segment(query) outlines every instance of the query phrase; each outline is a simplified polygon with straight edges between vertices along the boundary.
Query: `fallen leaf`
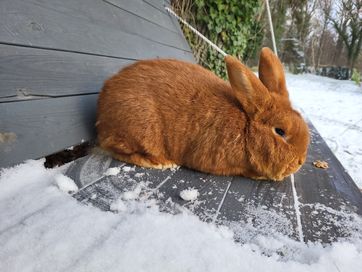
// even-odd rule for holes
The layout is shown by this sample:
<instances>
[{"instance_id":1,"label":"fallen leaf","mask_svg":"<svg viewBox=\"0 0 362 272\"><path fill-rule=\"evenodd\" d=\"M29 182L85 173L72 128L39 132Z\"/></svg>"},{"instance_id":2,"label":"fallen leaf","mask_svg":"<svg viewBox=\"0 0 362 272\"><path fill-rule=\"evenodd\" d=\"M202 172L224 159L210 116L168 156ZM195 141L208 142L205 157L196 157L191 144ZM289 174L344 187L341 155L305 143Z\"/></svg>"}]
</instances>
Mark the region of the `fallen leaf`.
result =
<instances>
[{"instance_id":1,"label":"fallen leaf","mask_svg":"<svg viewBox=\"0 0 362 272\"><path fill-rule=\"evenodd\" d=\"M315 167L325 169L329 168L328 163L326 161L316 160L318 161L314 161L313 164Z\"/></svg>"}]
</instances>

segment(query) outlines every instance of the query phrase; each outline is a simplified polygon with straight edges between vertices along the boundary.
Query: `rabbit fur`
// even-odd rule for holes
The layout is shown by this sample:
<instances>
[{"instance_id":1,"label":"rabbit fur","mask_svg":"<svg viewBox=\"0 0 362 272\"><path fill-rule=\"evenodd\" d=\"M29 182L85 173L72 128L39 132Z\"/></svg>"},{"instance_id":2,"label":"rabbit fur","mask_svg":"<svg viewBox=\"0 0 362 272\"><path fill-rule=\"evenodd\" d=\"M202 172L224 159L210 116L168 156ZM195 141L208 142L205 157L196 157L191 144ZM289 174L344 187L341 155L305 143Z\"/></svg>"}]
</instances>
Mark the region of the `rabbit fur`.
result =
<instances>
[{"instance_id":1,"label":"rabbit fur","mask_svg":"<svg viewBox=\"0 0 362 272\"><path fill-rule=\"evenodd\" d=\"M309 134L308 127L300 114L292 108L289 98L282 64L269 48L263 48L260 55L259 66L259 78L236 58L228 55L225 59L229 82L222 80L210 71L198 65L171 59L143 60L128 66L106 81L99 96L96 127L100 147L110 152L115 159L145 167L160 168L169 168L178 165L217 175L240 175L256 179L280 180L297 171L305 161L309 142Z\"/></svg>"}]
</instances>

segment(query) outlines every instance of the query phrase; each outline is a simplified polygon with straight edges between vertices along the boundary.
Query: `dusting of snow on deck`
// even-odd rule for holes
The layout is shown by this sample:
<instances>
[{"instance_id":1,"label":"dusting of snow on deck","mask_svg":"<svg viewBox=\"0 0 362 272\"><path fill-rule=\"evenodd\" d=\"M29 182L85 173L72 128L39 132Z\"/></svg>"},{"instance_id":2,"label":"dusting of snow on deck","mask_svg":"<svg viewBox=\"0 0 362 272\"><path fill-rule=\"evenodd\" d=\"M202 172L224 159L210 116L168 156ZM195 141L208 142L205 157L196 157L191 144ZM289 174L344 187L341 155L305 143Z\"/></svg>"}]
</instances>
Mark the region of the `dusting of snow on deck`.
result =
<instances>
[{"instance_id":1,"label":"dusting of snow on deck","mask_svg":"<svg viewBox=\"0 0 362 272\"><path fill-rule=\"evenodd\" d=\"M356 216L353 222L345 221L342 227L355 231L354 236L326 245L315 243L304 244L286 237L278 228L285 229L284 225L274 225L272 212L258 209L245 211L259 215L263 231L253 231L253 225L248 222L240 222L236 225L220 226L200 221L198 217L186 212L174 214L161 213L156 202L118 199L111 206L116 213L102 211L92 206L82 204L68 194L60 190L54 181L56 176L63 173L64 169L44 169L43 160L25 162L27 163L0 171L0 272L23 271L201 271L295 271L325 271L359 271L362 266L362 223L360 217ZM324 207L318 207L317 212L323 212ZM234 242L235 238L243 243Z\"/></svg>"},{"instance_id":2,"label":"dusting of snow on deck","mask_svg":"<svg viewBox=\"0 0 362 272\"><path fill-rule=\"evenodd\" d=\"M119 167L111 167L113 168L108 168L105 173L106 176L115 176L119 174L121 170Z\"/></svg>"},{"instance_id":3,"label":"dusting of snow on deck","mask_svg":"<svg viewBox=\"0 0 362 272\"><path fill-rule=\"evenodd\" d=\"M357 185L362 188L362 95L362 87L357 86L353 81L339 80L307 74L303 75L297 75L287 74L287 84L291 99L294 105L301 109L306 117L310 119L335 155L341 162ZM325 158L320 159L325 160Z\"/></svg>"},{"instance_id":4,"label":"dusting of snow on deck","mask_svg":"<svg viewBox=\"0 0 362 272\"><path fill-rule=\"evenodd\" d=\"M133 190L129 191L123 192L121 197L122 197L123 200L133 200L138 198L141 192L141 187L142 185L140 184L136 186Z\"/></svg>"},{"instance_id":5,"label":"dusting of snow on deck","mask_svg":"<svg viewBox=\"0 0 362 272\"><path fill-rule=\"evenodd\" d=\"M135 171L135 167L125 166L121 169L125 172Z\"/></svg>"},{"instance_id":6,"label":"dusting of snow on deck","mask_svg":"<svg viewBox=\"0 0 362 272\"><path fill-rule=\"evenodd\" d=\"M180 196L183 200L188 201L192 201L196 200L199 195L199 193L197 189L192 188L188 188L188 189L183 190L180 192Z\"/></svg>"}]
</instances>

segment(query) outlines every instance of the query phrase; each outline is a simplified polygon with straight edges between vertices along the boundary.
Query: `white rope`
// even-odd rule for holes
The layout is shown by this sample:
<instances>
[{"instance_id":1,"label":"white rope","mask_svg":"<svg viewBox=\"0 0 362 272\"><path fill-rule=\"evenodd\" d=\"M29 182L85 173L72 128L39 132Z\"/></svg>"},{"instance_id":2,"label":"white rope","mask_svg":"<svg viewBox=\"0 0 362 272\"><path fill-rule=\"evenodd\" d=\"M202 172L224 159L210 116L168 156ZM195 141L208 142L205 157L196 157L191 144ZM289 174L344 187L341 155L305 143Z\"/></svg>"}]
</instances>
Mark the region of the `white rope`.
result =
<instances>
[{"instance_id":1,"label":"white rope","mask_svg":"<svg viewBox=\"0 0 362 272\"><path fill-rule=\"evenodd\" d=\"M269 1L270 0L266 0L266 4L267 10L268 18L270 29L272 39L273 49L276 56L278 56L277 51L276 45L274 32L273 27L272 19L270 10Z\"/></svg>"},{"instance_id":2,"label":"white rope","mask_svg":"<svg viewBox=\"0 0 362 272\"><path fill-rule=\"evenodd\" d=\"M170 14L174 16L181 22L189 28L197 35L200 37L214 49L217 51L225 57L228 54L226 53L216 45L213 43L203 35L197 30L189 24L183 19L180 17L172 10L168 7L165 7L165 8Z\"/></svg>"}]
</instances>

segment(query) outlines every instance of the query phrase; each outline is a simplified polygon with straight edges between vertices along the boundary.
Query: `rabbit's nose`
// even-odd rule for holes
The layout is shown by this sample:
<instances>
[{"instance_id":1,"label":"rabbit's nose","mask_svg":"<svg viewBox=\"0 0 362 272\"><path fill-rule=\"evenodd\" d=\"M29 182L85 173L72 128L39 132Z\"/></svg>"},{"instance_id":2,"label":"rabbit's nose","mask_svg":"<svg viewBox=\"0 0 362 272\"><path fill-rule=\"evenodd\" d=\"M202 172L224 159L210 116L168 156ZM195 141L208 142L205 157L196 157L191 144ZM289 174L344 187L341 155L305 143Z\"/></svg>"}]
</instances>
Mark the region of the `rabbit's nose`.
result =
<instances>
[{"instance_id":1,"label":"rabbit's nose","mask_svg":"<svg viewBox=\"0 0 362 272\"><path fill-rule=\"evenodd\" d=\"M302 165L303 163L303 159L299 159L298 162L299 165Z\"/></svg>"}]
</instances>

